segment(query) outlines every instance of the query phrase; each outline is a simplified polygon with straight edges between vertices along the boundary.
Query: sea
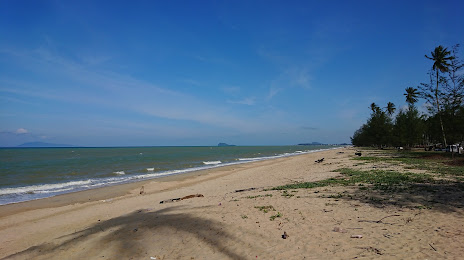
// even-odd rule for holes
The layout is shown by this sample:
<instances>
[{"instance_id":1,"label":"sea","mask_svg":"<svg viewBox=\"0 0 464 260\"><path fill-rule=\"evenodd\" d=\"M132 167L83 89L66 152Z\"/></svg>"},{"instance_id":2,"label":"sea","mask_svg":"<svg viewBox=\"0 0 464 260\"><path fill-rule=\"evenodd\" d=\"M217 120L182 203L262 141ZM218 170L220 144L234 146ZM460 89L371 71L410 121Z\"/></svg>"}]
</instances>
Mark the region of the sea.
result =
<instances>
[{"instance_id":1,"label":"sea","mask_svg":"<svg viewBox=\"0 0 464 260\"><path fill-rule=\"evenodd\" d=\"M293 146L206 146L184 147L175 146L171 147L122 147L82 148L78 147L68 148L0 148L0 205L15 203L49 197L72 192L162 177L172 175L213 168L295 155L337 148L333 146L315 145L302 146L297 145Z\"/></svg>"}]
</instances>

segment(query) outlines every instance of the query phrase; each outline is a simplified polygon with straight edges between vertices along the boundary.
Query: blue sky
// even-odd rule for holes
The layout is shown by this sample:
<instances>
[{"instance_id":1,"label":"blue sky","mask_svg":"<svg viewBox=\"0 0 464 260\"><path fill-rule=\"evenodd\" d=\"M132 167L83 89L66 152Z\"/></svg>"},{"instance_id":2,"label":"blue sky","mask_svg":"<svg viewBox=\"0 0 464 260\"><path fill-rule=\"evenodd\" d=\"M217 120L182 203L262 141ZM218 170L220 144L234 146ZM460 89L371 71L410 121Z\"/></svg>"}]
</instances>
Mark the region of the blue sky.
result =
<instances>
[{"instance_id":1,"label":"blue sky","mask_svg":"<svg viewBox=\"0 0 464 260\"><path fill-rule=\"evenodd\" d=\"M0 146L11 146L33 141L91 146L166 145L215 145L220 142L242 145L283 145L316 141L330 143L349 142L352 135L369 116L369 106L373 101L383 107L390 101L401 107L405 105L403 93L405 88L427 81L427 72L433 64L425 58L438 45L449 47L458 43L464 46L464 3L459 1L40 1L0 0Z\"/></svg>"}]
</instances>

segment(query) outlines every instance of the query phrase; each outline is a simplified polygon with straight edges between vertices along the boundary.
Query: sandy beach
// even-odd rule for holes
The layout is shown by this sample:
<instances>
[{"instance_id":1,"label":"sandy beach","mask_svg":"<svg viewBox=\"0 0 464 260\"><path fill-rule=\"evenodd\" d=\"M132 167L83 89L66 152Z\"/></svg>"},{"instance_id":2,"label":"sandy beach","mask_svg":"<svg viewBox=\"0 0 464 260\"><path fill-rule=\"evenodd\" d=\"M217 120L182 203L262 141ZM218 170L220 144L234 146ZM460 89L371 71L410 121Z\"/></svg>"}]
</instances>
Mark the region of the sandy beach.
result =
<instances>
[{"instance_id":1,"label":"sandy beach","mask_svg":"<svg viewBox=\"0 0 464 260\"><path fill-rule=\"evenodd\" d=\"M342 168L368 169L372 167L408 171L402 165L371 163L361 163L352 159L356 151L353 147L339 149L207 170L141 182L63 195L35 201L0 206L0 259L7 259L461 259L464 252L463 192L451 194L461 196L447 203L440 203L447 197L407 197L393 200L390 194L362 195L359 187L343 186L330 186L307 189L270 190L274 187L287 184L317 181L340 176L335 170ZM426 201L433 201L435 207L429 207ZM322 163L314 162L325 157Z\"/></svg>"}]
</instances>

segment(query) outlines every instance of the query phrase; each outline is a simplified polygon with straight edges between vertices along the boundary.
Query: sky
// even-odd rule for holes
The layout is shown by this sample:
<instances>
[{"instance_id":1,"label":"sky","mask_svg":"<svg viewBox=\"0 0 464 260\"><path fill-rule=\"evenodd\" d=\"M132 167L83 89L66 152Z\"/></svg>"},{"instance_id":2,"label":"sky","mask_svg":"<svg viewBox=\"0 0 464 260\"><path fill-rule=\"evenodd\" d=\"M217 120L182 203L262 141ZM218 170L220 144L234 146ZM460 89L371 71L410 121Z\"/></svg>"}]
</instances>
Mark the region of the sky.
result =
<instances>
[{"instance_id":1,"label":"sky","mask_svg":"<svg viewBox=\"0 0 464 260\"><path fill-rule=\"evenodd\" d=\"M311 142L334 143L349 143L352 135L370 116L369 105L373 102L384 108L389 101L401 109L405 104L404 89L427 81L427 73L433 64L423 56L439 45L450 47L458 43L464 46L464 1L452 1L244 1L176 1L46 1L0 0L0 146L13 146L35 141L82 146L153 146L176 145L216 145L220 142L239 145L288 145Z\"/></svg>"}]
</instances>

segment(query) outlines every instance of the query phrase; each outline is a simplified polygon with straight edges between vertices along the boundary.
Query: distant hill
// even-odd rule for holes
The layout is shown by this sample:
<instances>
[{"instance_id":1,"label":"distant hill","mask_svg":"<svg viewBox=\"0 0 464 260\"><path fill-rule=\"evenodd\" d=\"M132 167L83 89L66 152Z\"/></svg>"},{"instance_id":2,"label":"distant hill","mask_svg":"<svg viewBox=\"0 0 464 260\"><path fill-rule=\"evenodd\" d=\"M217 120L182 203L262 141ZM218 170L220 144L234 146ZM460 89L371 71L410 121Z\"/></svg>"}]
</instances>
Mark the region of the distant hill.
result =
<instances>
[{"instance_id":1,"label":"distant hill","mask_svg":"<svg viewBox=\"0 0 464 260\"><path fill-rule=\"evenodd\" d=\"M16 146L19 147L75 147L74 145L62 144L57 144L41 142L27 142L29 143L24 143L20 145Z\"/></svg>"},{"instance_id":2,"label":"distant hill","mask_svg":"<svg viewBox=\"0 0 464 260\"><path fill-rule=\"evenodd\" d=\"M226 143L219 143L218 146L236 146L234 145L230 145Z\"/></svg>"},{"instance_id":3,"label":"distant hill","mask_svg":"<svg viewBox=\"0 0 464 260\"><path fill-rule=\"evenodd\" d=\"M324 144L317 142L313 142L311 143L302 143L297 145L324 145Z\"/></svg>"}]
</instances>

